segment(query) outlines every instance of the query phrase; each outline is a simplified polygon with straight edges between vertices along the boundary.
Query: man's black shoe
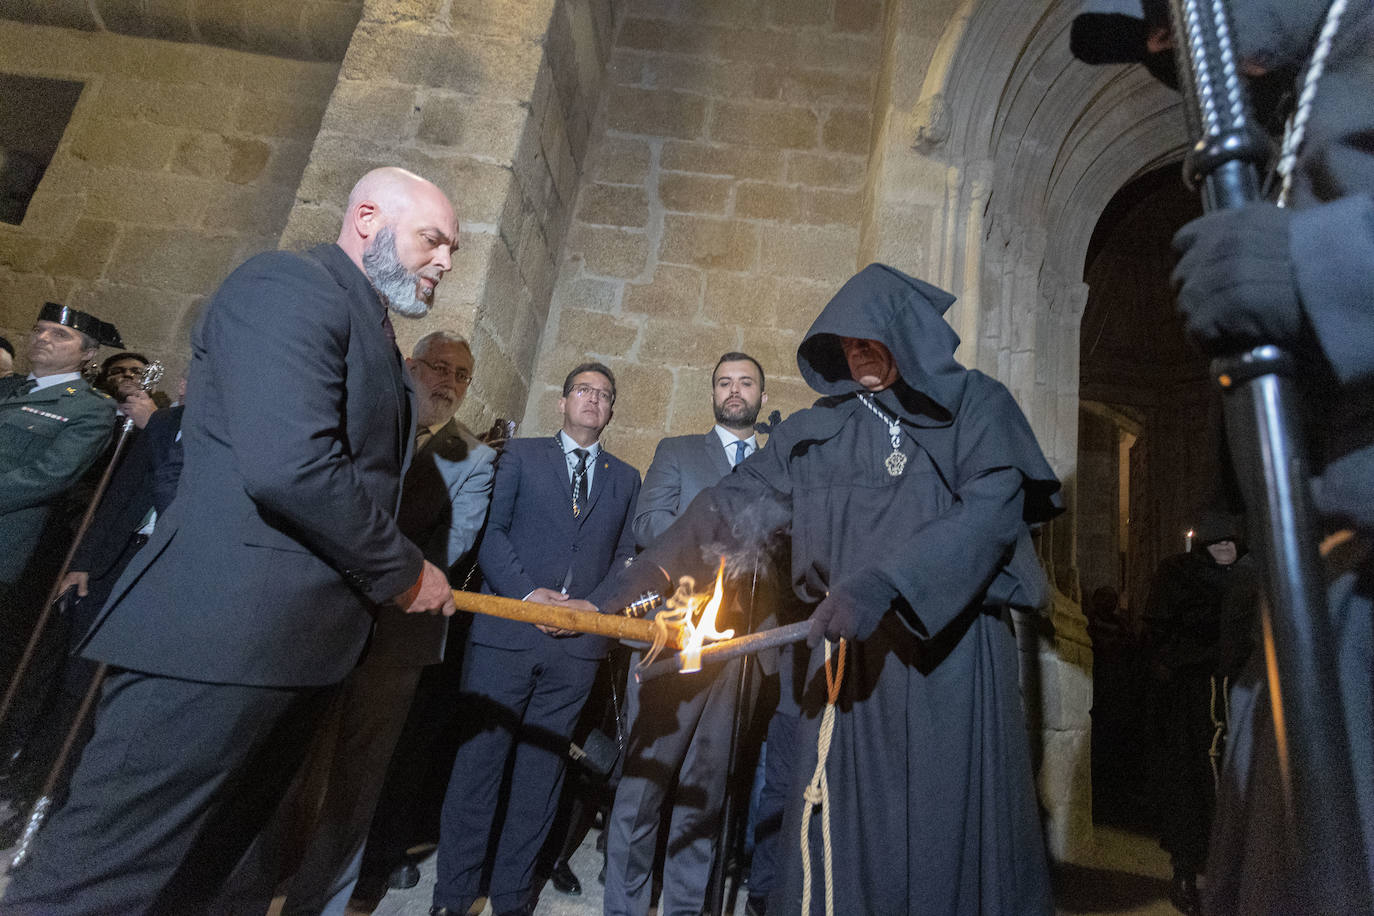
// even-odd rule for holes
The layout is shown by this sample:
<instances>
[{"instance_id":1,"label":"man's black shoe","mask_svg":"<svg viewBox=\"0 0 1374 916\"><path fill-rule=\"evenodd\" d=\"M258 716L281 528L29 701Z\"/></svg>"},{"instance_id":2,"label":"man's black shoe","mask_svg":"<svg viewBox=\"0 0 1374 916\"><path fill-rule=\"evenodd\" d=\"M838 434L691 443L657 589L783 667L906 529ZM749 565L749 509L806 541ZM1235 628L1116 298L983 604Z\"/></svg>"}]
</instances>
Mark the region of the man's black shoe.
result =
<instances>
[{"instance_id":1,"label":"man's black shoe","mask_svg":"<svg viewBox=\"0 0 1374 916\"><path fill-rule=\"evenodd\" d=\"M582 892L580 882L566 860L559 859L554 865L550 874L550 879L555 889L564 894L572 896L579 896Z\"/></svg>"},{"instance_id":2,"label":"man's black shoe","mask_svg":"<svg viewBox=\"0 0 1374 916\"><path fill-rule=\"evenodd\" d=\"M1174 907L1186 916L1199 916L1202 912L1195 876L1176 873L1170 884L1169 898Z\"/></svg>"},{"instance_id":3,"label":"man's black shoe","mask_svg":"<svg viewBox=\"0 0 1374 916\"><path fill-rule=\"evenodd\" d=\"M387 888L401 890L413 888L417 885L421 877L419 868L413 862L406 860L391 870L387 877Z\"/></svg>"}]
</instances>

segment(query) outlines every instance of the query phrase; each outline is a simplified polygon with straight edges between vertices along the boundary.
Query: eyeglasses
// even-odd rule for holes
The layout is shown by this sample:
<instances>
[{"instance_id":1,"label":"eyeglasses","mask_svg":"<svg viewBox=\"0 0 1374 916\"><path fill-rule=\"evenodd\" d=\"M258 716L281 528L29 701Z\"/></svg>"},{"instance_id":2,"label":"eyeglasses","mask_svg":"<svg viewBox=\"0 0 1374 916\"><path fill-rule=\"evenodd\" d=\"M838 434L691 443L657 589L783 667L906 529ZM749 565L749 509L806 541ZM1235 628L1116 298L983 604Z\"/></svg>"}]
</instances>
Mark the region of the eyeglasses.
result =
<instances>
[{"instance_id":1,"label":"eyeglasses","mask_svg":"<svg viewBox=\"0 0 1374 916\"><path fill-rule=\"evenodd\" d=\"M436 364L424 359L417 359L416 361L423 364L431 370L438 373L447 378L452 377L459 385L465 385L471 382L472 378L471 373L464 369L454 369L444 364Z\"/></svg>"},{"instance_id":2,"label":"eyeglasses","mask_svg":"<svg viewBox=\"0 0 1374 916\"><path fill-rule=\"evenodd\" d=\"M614 404L614 396L613 392L586 384L576 384L570 389L572 394L580 399L593 399L599 402L603 400L609 404Z\"/></svg>"},{"instance_id":3,"label":"eyeglasses","mask_svg":"<svg viewBox=\"0 0 1374 916\"><path fill-rule=\"evenodd\" d=\"M107 377L127 376L132 378L141 377L145 367L137 366L113 366L107 372Z\"/></svg>"}]
</instances>

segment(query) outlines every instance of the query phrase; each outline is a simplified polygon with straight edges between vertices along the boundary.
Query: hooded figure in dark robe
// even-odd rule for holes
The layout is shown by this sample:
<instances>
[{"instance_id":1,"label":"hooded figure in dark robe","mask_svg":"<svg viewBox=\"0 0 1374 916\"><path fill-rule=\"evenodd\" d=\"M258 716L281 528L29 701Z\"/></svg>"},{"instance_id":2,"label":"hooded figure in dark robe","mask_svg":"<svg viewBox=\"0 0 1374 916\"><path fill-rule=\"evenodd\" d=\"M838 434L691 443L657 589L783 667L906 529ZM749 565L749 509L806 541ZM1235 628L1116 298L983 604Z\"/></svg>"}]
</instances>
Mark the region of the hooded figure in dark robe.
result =
<instances>
[{"instance_id":1,"label":"hooded figure in dark robe","mask_svg":"<svg viewBox=\"0 0 1374 916\"><path fill-rule=\"evenodd\" d=\"M1309 98L1310 105L1291 121L1305 125L1292 161L1286 206L1264 201L1206 214L1183 227L1173 241L1181 260L1172 277L1189 336L1208 354L1235 353L1260 344L1278 344L1301 360L1314 502L1321 517L1328 620L1336 657L1322 662L1334 666L1342 711L1354 780L1353 797L1338 799L1355 811L1359 833L1308 860L1308 874L1296 868L1263 653L1253 653L1231 696L1231 732L1208 863L1203 909L1210 914L1374 912L1374 622L1374 91L1374 6L1366 0L1338 6L1328 0L1229 0L1235 53L1253 91L1258 84L1284 88L1284 98L1271 91L1251 92L1260 123L1279 126ZM1091 62L1144 61L1145 41L1138 41L1134 51L1100 44ZM1276 196L1283 179L1275 167L1267 183ZM1332 39L1320 54L1324 32Z\"/></svg>"},{"instance_id":2,"label":"hooded figure in dark robe","mask_svg":"<svg viewBox=\"0 0 1374 916\"><path fill-rule=\"evenodd\" d=\"M1189 333L1209 353L1232 352L1261 343L1282 345L1304 363L1315 504L1323 523L1328 622L1335 656L1323 663L1334 666L1345 727L1354 781L1353 797L1339 802L1357 817L1360 834L1323 853L1320 867L1296 870L1289 817L1284 811L1280 761L1263 653L1255 653L1231 696L1233 730L1208 866L1204 908L1214 914L1374 912L1369 886L1374 885L1374 94L1374 4L1348 3L1338 22L1304 116L1305 131L1294 160L1287 207L1259 201L1241 209L1212 212L1182 228L1174 242L1182 257L1174 278ZM1333 5L1325 0L1231 0L1237 54L1249 72L1289 73L1290 98L1298 99Z\"/></svg>"},{"instance_id":3,"label":"hooded figure in dark robe","mask_svg":"<svg viewBox=\"0 0 1374 916\"><path fill-rule=\"evenodd\" d=\"M813 815L804 854L801 841L802 789L817 768L817 740L826 701L823 651L813 651L803 696L794 785L782 832L783 879L769 902L770 915L803 912L803 855L811 864L811 913L825 913L822 813L828 818L834 859L829 888L839 912L867 914L1033 914L1053 911L1018 677L1020 663L1008 608L1038 609L1048 602L1048 586L1033 550L1029 527L1058 513L1058 483L1015 401L1000 383L953 360L958 337L941 317L953 296L877 263L847 282L818 317L798 351L801 374L823 398L779 424L764 448L696 500L684 515L629 568L621 588L633 593L664 572L708 582L721 550L747 552L780 528L791 532L791 586L804 605L812 607L812 643L845 637L847 657L827 762L830 810ZM859 383L844 350L858 340L882 344L896 377Z\"/></svg>"},{"instance_id":4,"label":"hooded figure in dark robe","mask_svg":"<svg viewBox=\"0 0 1374 916\"><path fill-rule=\"evenodd\" d=\"M1240 521L1216 510L1207 510L1197 524L1195 544L1189 551L1163 559L1154 576L1144 614L1152 678L1151 744L1155 754L1156 817L1163 848L1169 852L1174 872L1169 899L1185 915L1201 912L1196 876L1204 870L1225 732L1227 676L1233 672L1223 667L1223 657L1237 653L1227 645L1228 634L1246 644L1258 607L1258 569L1244 551ZM1239 620L1228 619L1236 611L1244 616Z\"/></svg>"}]
</instances>

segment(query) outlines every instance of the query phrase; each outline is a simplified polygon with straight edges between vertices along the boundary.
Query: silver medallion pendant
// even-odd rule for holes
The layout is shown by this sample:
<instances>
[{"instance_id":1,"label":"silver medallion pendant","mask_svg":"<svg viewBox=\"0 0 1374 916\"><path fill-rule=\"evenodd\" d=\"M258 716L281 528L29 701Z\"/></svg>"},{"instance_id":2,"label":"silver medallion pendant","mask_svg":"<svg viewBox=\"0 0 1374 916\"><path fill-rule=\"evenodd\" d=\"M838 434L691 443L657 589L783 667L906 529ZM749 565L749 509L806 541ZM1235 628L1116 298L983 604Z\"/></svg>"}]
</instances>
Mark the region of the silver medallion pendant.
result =
<instances>
[{"instance_id":1,"label":"silver medallion pendant","mask_svg":"<svg viewBox=\"0 0 1374 916\"><path fill-rule=\"evenodd\" d=\"M884 463L888 474L892 477L898 477L902 475L907 461L907 456L900 451L894 450L886 459Z\"/></svg>"}]
</instances>

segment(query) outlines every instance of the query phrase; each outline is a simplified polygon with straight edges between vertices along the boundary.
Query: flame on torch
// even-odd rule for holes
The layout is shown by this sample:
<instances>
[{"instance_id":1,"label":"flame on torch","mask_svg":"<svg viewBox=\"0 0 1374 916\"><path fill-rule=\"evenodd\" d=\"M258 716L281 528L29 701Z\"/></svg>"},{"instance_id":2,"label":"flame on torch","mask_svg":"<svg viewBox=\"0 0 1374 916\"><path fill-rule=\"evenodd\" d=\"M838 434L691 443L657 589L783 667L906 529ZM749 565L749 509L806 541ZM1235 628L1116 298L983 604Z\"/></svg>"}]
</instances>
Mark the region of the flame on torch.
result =
<instances>
[{"instance_id":1,"label":"flame on torch","mask_svg":"<svg viewBox=\"0 0 1374 916\"><path fill-rule=\"evenodd\" d=\"M722 556L711 599L707 600L696 623L692 624L690 607L684 624L687 635L685 646L679 653L682 661L681 670L684 673L699 671L701 666L700 661L702 647L705 639L718 640L731 639L734 635L733 629L721 632L716 630L716 618L723 599L723 578L726 560ZM694 606L700 602L700 598L692 597L687 600Z\"/></svg>"}]
</instances>

